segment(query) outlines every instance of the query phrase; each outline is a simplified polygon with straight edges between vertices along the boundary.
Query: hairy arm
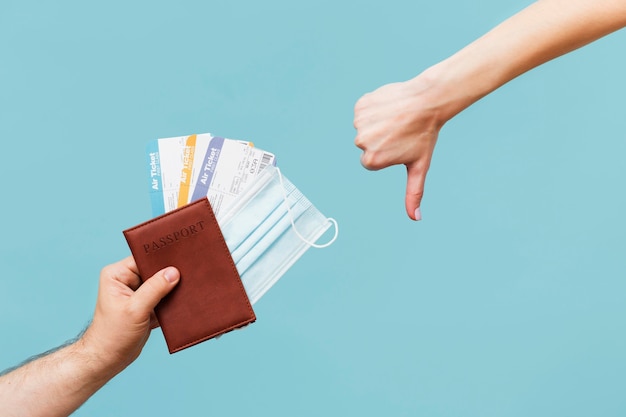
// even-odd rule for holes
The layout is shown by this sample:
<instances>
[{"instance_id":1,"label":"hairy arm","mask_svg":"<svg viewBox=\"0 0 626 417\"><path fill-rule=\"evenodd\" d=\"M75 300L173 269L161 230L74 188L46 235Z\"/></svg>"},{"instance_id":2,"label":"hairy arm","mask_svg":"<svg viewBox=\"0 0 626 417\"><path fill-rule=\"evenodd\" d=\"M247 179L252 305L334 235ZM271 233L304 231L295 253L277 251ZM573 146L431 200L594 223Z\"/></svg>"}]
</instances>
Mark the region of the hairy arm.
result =
<instances>
[{"instance_id":1,"label":"hairy arm","mask_svg":"<svg viewBox=\"0 0 626 417\"><path fill-rule=\"evenodd\" d=\"M81 339L52 352L46 353L0 377L0 402L5 416L68 416L116 374L113 370L86 349Z\"/></svg>"},{"instance_id":2,"label":"hairy arm","mask_svg":"<svg viewBox=\"0 0 626 417\"><path fill-rule=\"evenodd\" d=\"M149 336L151 329L157 325L152 312L157 303L175 287L181 277L175 268L169 267L159 272L142 284L133 258L130 257L102 269L98 296L93 321L83 334L74 342L46 354L0 376L0 408L2 416L57 417L69 415L112 378L124 369L138 357Z\"/></svg>"},{"instance_id":3,"label":"hairy arm","mask_svg":"<svg viewBox=\"0 0 626 417\"><path fill-rule=\"evenodd\" d=\"M375 170L398 164L405 164L408 176L405 203L407 214L414 220L421 220L420 207L427 173L440 129L447 121L478 100L516 77L533 68L626 26L626 0L539 0L502 23L452 56L429 68L411 80L386 85L360 98L355 105L354 125L357 130L355 144L363 150L361 162L365 168Z\"/></svg>"}]
</instances>

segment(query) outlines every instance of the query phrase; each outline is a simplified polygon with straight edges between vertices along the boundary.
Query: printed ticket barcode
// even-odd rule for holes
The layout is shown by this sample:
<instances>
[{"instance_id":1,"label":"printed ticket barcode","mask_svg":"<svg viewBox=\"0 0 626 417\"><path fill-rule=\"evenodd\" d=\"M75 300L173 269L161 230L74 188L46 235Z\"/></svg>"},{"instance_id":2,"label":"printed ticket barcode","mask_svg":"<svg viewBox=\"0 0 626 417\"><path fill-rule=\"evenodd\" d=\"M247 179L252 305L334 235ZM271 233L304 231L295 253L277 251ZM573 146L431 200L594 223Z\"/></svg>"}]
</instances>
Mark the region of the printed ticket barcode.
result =
<instances>
[{"instance_id":1,"label":"printed ticket barcode","mask_svg":"<svg viewBox=\"0 0 626 417\"><path fill-rule=\"evenodd\" d=\"M267 153L264 153L262 157L262 158L259 171L263 170L271 161L272 159L272 155Z\"/></svg>"}]
</instances>

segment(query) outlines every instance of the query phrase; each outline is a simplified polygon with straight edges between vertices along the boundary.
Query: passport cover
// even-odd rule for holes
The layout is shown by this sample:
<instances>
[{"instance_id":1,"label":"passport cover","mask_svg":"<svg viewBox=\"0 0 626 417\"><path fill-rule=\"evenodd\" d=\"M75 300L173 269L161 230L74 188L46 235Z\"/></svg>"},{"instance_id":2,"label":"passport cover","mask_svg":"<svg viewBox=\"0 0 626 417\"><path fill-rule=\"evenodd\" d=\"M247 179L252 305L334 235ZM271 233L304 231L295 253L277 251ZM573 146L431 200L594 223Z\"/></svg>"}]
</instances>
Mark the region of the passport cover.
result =
<instances>
[{"instance_id":1,"label":"passport cover","mask_svg":"<svg viewBox=\"0 0 626 417\"><path fill-rule=\"evenodd\" d=\"M167 266L175 266L180 272L181 278L178 284L154 309L166 341L170 354L256 321L255 315L208 199L203 198L129 229L123 231L143 281Z\"/></svg>"}]
</instances>

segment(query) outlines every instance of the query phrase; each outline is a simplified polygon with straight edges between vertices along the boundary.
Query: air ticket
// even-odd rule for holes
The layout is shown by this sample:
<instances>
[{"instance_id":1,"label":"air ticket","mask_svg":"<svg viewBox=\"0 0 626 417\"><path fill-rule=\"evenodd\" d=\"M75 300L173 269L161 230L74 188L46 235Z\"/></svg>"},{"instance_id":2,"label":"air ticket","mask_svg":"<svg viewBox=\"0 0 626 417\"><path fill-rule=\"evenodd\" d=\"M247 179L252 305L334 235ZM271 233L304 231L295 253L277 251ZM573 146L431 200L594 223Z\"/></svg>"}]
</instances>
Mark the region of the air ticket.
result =
<instances>
[{"instance_id":1,"label":"air ticket","mask_svg":"<svg viewBox=\"0 0 626 417\"><path fill-rule=\"evenodd\" d=\"M148 143L147 147L150 187L150 192L153 216L157 216L171 210L177 206L178 200L178 191L180 186L181 172L184 161L184 150L187 145L188 136L157 139Z\"/></svg>"},{"instance_id":2,"label":"air ticket","mask_svg":"<svg viewBox=\"0 0 626 417\"><path fill-rule=\"evenodd\" d=\"M233 200L250 179L256 177L266 165L275 163L275 155L256 148L251 142L215 137L208 133L201 134L157 139L148 143L147 150L150 191L153 216L160 215L203 197L208 197L215 212Z\"/></svg>"},{"instance_id":3,"label":"air ticket","mask_svg":"<svg viewBox=\"0 0 626 417\"><path fill-rule=\"evenodd\" d=\"M180 207L190 202L192 192L195 186L195 180L197 177L197 173L201 166L202 157L199 156L204 154L212 137L208 132L207 134L191 135L188 139L186 145L183 151L183 164L181 172L177 207ZM198 156L195 155L198 151Z\"/></svg>"},{"instance_id":4,"label":"air ticket","mask_svg":"<svg viewBox=\"0 0 626 417\"><path fill-rule=\"evenodd\" d=\"M245 187L251 179L256 178L267 165L275 165L276 160L275 155L255 147L251 143L226 139L221 137L212 137L202 159L200 165L192 194L188 202L207 196L216 215L224 207L228 206Z\"/></svg>"}]
</instances>

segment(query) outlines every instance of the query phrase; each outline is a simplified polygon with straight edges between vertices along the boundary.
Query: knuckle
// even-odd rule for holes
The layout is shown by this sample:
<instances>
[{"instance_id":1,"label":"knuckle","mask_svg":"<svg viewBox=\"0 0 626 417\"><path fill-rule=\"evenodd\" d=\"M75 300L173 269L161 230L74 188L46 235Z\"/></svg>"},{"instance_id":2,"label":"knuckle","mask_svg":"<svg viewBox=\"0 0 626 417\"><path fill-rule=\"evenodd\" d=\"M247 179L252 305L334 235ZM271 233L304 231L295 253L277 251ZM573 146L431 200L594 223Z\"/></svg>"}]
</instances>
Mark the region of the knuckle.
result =
<instances>
[{"instance_id":1,"label":"knuckle","mask_svg":"<svg viewBox=\"0 0 626 417\"><path fill-rule=\"evenodd\" d=\"M162 287L161 282L162 284L162 280L158 279L158 277L152 277L144 282L144 283L141 285L146 286L146 290L147 290L151 293L158 293Z\"/></svg>"},{"instance_id":2,"label":"knuckle","mask_svg":"<svg viewBox=\"0 0 626 417\"><path fill-rule=\"evenodd\" d=\"M366 110L369 105L370 101L370 97L371 93L367 93L357 100L354 106L354 111L355 115L358 115Z\"/></svg>"},{"instance_id":3,"label":"knuckle","mask_svg":"<svg viewBox=\"0 0 626 417\"><path fill-rule=\"evenodd\" d=\"M365 149L365 141L362 134L357 134L355 138L354 142L357 147L361 149Z\"/></svg>"},{"instance_id":4,"label":"knuckle","mask_svg":"<svg viewBox=\"0 0 626 417\"><path fill-rule=\"evenodd\" d=\"M115 277L118 272L118 270L116 266L116 264L109 264L111 265L107 265L102 268L100 274L101 280L111 279L109 278Z\"/></svg>"},{"instance_id":5,"label":"knuckle","mask_svg":"<svg viewBox=\"0 0 626 417\"><path fill-rule=\"evenodd\" d=\"M353 122L354 127L358 130L360 128L365 124L364 122L365 118L361 111L355 111L355 114Z\"/></svg>"},{"instance_id":6,"label":"knuckle","mask_svg":"<svg viewBox=\"0 0 626 417\"><path fill-rule=\"evenodd\" d=\"M381 164L380 158L377 153L369 152L365 152L361 157L361 163L363 167L369 170L378 170L384 167L382 163Z\"/></svg>"},{"instance_id":7,"label":"knuckle","mask_svg":"<svg viewBox=\"0 0 626 417\"><path fill-rule=\"evenodd\" d=\"M415 191L408 193L420 202L423 197L424 193L423 190L417 190L419 191Z\"/></svg>"},{"instance_id":8,"label":"knuckle","mask_svg":"<svg viewBox=\"0 0 626 417\"><path fill-rule=\"evenodd\" d=\"M124 311L124 317L127 317L131 322L135 321L139 321L143 319L149 313L143 303L133 299L133 302L128 303Z\"/></svg>"},{"instance_id":9,"label":"knuckle","mask_svg":"<svg viewBox=\"0 0 626 417\"><path fill-rule=\"evenodd\" d=\"M367 100L367 93L357 100L354 107L355 113L358 112L364 108Z\"/></svg>"},{"instance_id":10,"label":"knuckle","mask_svg":"<svg viewBox=\"0 0 626 417\"><path fill-rule=\"evenodd\" d=\"M103 267L100 272L100 276L102 277L110 275L112 269L111 265L107 265Z\"/></svg>"}]
</instances>

